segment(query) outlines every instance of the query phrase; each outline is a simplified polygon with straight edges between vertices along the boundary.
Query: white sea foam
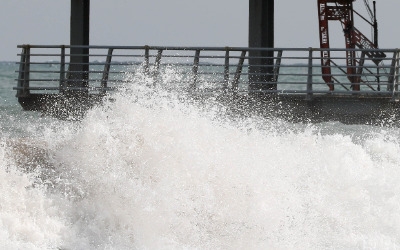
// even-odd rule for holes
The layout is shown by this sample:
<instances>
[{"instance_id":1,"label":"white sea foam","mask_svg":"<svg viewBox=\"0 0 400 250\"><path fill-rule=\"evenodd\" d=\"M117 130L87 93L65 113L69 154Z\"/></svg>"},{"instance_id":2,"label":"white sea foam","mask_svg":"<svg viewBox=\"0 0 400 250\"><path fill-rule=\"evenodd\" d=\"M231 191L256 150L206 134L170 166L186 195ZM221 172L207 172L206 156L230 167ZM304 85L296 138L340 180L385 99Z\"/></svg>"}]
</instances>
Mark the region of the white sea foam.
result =
<instances>
[{"instance_id":1,"label":"white sea foam","mask_svg":"<svg viewBox=\"0 0 400 250\"><path fill-rule=\"evenodd\" d=\"M171 91L157 90L138 84L145 81L134 76L131 81L135 84L112 96L114 101L93 109L81 123L63 127L49 126L40 132L40 143L46 150L45 158L50 172L26 174L21 166L15 166L15 156L11 157L5 152L10 149L4 143L1 148L1 175L0 238L6 248L69 249L332 249L395 249L400 247L400 169L400 133L398 129L345 126L337 123L314 125L292 124L278 119L253 117L234 121L224 118L224 109L216 104L200 108Z\"/></svg>"},{"instance_id":2,"label":"white sea foam","mask_svg":"<svg viewBox=\"0 0 400 250\"><path fill-rule=\"evenodd\" d=\"M47 196L43 187L39 186L33 187L33 182L34 174L27 174L20 171L12 162L7 155L5 142L0 145L0 194L0 249L42 249L51 248L62 242L62 231L67 227L61 217L54 200Z\"/></svg>"}]
</instances>

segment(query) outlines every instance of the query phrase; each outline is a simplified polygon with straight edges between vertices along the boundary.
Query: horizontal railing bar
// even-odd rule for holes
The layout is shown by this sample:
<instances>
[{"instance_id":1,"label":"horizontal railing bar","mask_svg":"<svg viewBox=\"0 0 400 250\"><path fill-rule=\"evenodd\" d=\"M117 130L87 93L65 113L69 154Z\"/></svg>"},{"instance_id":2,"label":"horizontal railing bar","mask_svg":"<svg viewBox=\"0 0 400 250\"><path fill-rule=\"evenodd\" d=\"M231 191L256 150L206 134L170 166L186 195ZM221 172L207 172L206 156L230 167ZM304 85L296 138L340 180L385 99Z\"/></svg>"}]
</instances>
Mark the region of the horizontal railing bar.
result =
<instances>
[{"instance_id":1,"label":"horizontal railing bar","mask_svg":"<svg viewBox=\"0 0 400 250\"><path fill-rule=\"evenodd\" d=\"M117 65L115 66L122 65L128 65L137 64L141 64L141 62L134 61L128 62L114 61L116 62L112 62L108 64L110 65ZM57 65L61 64L61 62L57 62L48 61L44 62L30 62L30 64L53 64ZM89 62L89 64L95 63L103 65L107 64L107 63L100 62L96 61L98 62ZM65 62L65 65L69 65L79 64L81 63L74 63ZM25 63L17 62L15 63L18 64L23 64ZM82 64L83 66L83 63L80 64Z\"/></svg>"},{"instance_id":2,"label":"horizontal railing bar","mask_svg":"<svg viewBox=\"0 0 400 250\"><path fill-rule=\"evenodd\" d=\"M42 70L44 71L34 70L30 70L30 73L40 73L38 74L43 73L53 73L51 74L55 73L53 74L58 73L62 73L59 71L48 71ZM24 71L15 71L15 73L21 73Z\"/></svg>"},{"instance_id":3,"label":"horizontal railing bar","mask_svg":"<svg viewBox=\"0 0 400 250\"><path fill-rule=\"evenodd\" d=\"M103 71L67 71L69 72L65 71L30 71L31 73L40 74L49 73L51 74L64 73L62 72L66 73L70 72L77 73L95 73L93 74L103 73ZM134 71L111 71L108 73L112 74L116 74L133 73L138 73ZM13 71L16 73L20 73L24 71L22 71Z\"/></svg>"},{"instance_id":4,"label":"horizontal railing bar","mask_svg":"<svg viewBox=\"0 0 400 250\"><path fill-rule=\"evenodd\" d=\"M90 54L66 54L63 56L68 57L86 56L91 57L105 57L108 55L106 54L92 54L88 53ZM61 54L30 54L28 55L37 57L41 56L61 56ZM144 57L144 55L113 55L113 57ZM27 55L29 54L16 54L19 56ZM148 56L150 57L154 57L156 56L150 55Z\"/></svg>"},{"instance_id":5,"label":"horizontal railing bar","mask_svg":"<svg viewBox=\"0 0 400 250\"><path fill-rule=\"evenodd\" d=\"M305 85L308 83L306 82L300 82L286 81L282 81L274 82L272 81L267 83L276 83L279 85L277 86L290 85ZM353 85L353 83L345 82L347 83L335 83L337 82L331 84L335 85L339 85L338 86L342 85L349 86ZM324 82L313 82L312 85L322 85L326 86L326 83ZM266 82L260 81L252 81L252 83L257 84L266 84ZM367 86L367 84L363 83L358 83L358 85L363 86ZM379 85L383 85L385 84L381 84ZM248 83L248 81L245 82Z\"/></svg>"},{"instance_id":6,"label":"horizontal railing bar","mask_svg":"<svg viewBox=\"0 0 400 250\"><path fill-rule=\"evenodd\" d=\"M102 49L125 50L141 50L145 49L154 50L174 50L193 51L197 50L204 51L227 51L225 50L234 51L277 51L281 50L288 51L348 51L354 51L387 52L391 52L399 50L397 49L360 49L356 48L352 49L330 48L329 49L323 48L269 48L247 47L211 47L206 46L202 47L196 47L188 46L190 47L178 46L114 46L92 45L88 46L72 45L34 45L26 44L24 45L17 45L17 48L60 48L64 48L68 49L72 48L83 49L87 48L90 49Z\"/></svg>"},{"instance_id":7,"label":"horizontal railing bar","mask_svg":"<svg viewBox=\"0 0 400 250\"><path fill-rule=\"evenodd\" d=\"M115 66L122 65L120 66L127 65L137 65L142 63L140 62L135 61L131 62L120 62L116 61L111 63L100 62L78 63L64 63L67 65L117 65ZM329 67L334 68L355 68L353 69L360 68L377 68L381 69L384 68L389 69L394 67L390 66L378 66L374 65L370 64L372 65L357 66L337 65L333 65ZM283 68L288 67L309 67L307 64L297 63L293 64L282 64L279 66ZM62 63L58 62L52 62L46 61L48 62L30 62L30 64L38 64L42 65L51 64L58 65ZM159 65L178 65L176 66L188 65L192 66L194 64L190 63L162 63ZM198 66L226 66L223 64L205 64L200 62ZM254 66L261 67L261 66L266 68L270 67L274 67L274 65L259 65L255 64L251 66ZM313 64L311 67L319 68L322 66L317 64ZM229 64L229 66L237 66L237 64ZM243 66L250 66L247 64L243 64ZM20 62L16 62L16 64L21 64ZM343 60L347 58L342 58ZM153 63L150 65L154 65Z\"/></svg>"},{"instance_id":8,"label":"horizontal railing bar","mask_svg":"<svg viewBox=\"0 0 400 250\"><path fill-rule=\"evenodd\" d=\"M370 94L375 93L376 92L360 91L340 91L334 90L336 91L322 90L315 90L311 91L303 90L248 90L249 93L265 93L290 94L294 93L305 94L327 94L331 96L332 95L339 95L366 96L371 96ZM379 94L373 94L373 96L377 96L385 98L390 98L392 94L392 92L388 91L381 91L383 92L379 92Z\"/></svg>"},{"instance_id":9,"label":"horizontal railing bar","mask_svg":"<svg viewBox=\"0 0 400 250\"><path fill-rule=\"evenodd\" d=\"M130 65L139 65L142 63L138 62L115 62L110 64L111 65L119 66ZM388 67L369 66L365 65L367 66L357 66L347 67L348 68L355 68L353 69L362 68L370 68L389 69L394 67L392 67L386 66ZM279 67L283 68L298 67L307 67L307 65L301 64L287 65L283 64ZM190 63L164 63L166 64L161 64L162 66L166 65L187 66L192 66L192 64ZM76 63L76 65L97 65L101 66L106 64L105 63L99 62L92 62L88 63ZM199 66L220 67L225 66L222 64L212 64L208 63L210 64L200 64ZM60 63L52 62L33 62L30 64L58 64ZM274 67L274 65L269 66L263 65L252 65L255 66L267 68L270 67ZM336 68L345 67L347 66L343 65L339 65L337 66L331 66L331 68ZM320 68L321 66L316 65L312 65L311 67ZM229 67L234 67L237 65L233 64L230 64ZM247 66L249 65L245 65L243 66ZM74 64L69 64L72 65Z\"/></svg>"},{"instance_id":10,"label":"horizontal railing bar","mask_svg":"<svg viewBox=\"0 0 400 250\"><path fill-rule=\"evenodd\" d=\"M63 56L70 57L82 56L97 57L104 57L108 55L106 54L94 54L88 53L90 54L66 54ZM116 54L112 56L115 57L145 57L145 54L128 54L122 55ZM185 58L189 58L194 56L190 54L185 55L181 55L177 54L178 55L163 55L163 57L171 57L178 58L180 57ZM31 53L29 55L34 57L43 56L61 56L61 54L37 54ZM222 59L226 57L224 56L223 56L203 55L198 57L200 58L213 58L213 59L217 58L221 58ZM157 57L157 55L155 54L151 54L147 57ZM259 57L262 58L276 58L274 57ZM28 54L16 54L19 56L23 55L27 55ZM241 58L239 57L229 57L232 58Z\"/></svg>"},{"instance_id":11,"label":"horizontal railing bar","mask_svg":"<svg viewBox=\"0 0 400 250\"><path fill-rule=\"evenodd\" d=\"M32 81L44 81L42 82L51 81L59 81L60 79L56 78L58 79L52 78L48 78L52 76L50 76L46 78L46 76L37 74L34 76L30 76L30 77L26 79L22 78L14 79L16 81L23 81L27 80ZM34 78L36 77L44 77L42 78Z\"/></svg>"},{"instance_id":12,"label":"horizontal railing bar","mask_svg":"<svg viewBox=\"0 0 400 250\"><path fill-rule=\"evenodd\" d=\"M194 55L163 55L163 58L192 58ZM290 60L294 59L299 60L308 60L308 57L297 57L293 56L291 57L282 57L281 60ZM146 55L113 55L113 57L121 57L143 58ZM364 61L372 61L376 60L385 61L391 61L391 58L365 58ZM199 56L199 58L208 59L224 59L224 56ZM84 54L76 54L73 56L77 56L100 57L106 57L106 54L102 55ZM279 57L242 57L248 60L249 58L258 59L272 59L276 60ZM58 55L52 54L30 54L30 56L61 56L59 53ZM330 57L331 60L345 60L347 57ZM240 59L240 56L230 56L229 59ZM313 57L312 60L319 60L325 58L319 57ZM154 58L158 55L149 55L150 58ZM53 62L37 62L42 64L49 63ZM71 56L66 54L66 58ZM18 54L18 56L25 55L23 54ZM378 67L374 63L374 67ZM20 64L20 61L15 63ZM32 65L36 62L31 62ZM58 62L55 62L52 64L56 64ZM371 67L373 67L372 65L371 63ZM381 67L383 66L378 66Z\"/></svg>"},{"instance_id":13,"label":"horizontal railing bar","mask_svg":"<svg viewBox=\"0 0 400 250\"><path fill-rule=\"evenodd\" d=\"M64 88L56 87L13 87L14 90L20 90L24 89L33 90L95 90L93 91L102 90L115 90L118 88L114 87L62 87Z\"/></svg>"},{"instance_id":14,"label":"horizontal railing bar","mask_svg":"<svg viewBox=\"0 0 400 250\"><path fill-rule=\"evenodd\" d=\"M37 74L48 73L54 74L65 73L63 72L68 73L64 71L32 71L32 70L29 72ZM93 73L97 74L99 73L103 73L103 71L72 71L70 72L79 73ZM128 71L110 71L109 74L120 74L129 73ZM14 71L17 73L21 73L23 71ZM130 73L134 73L136 72L132 72Z\"/></svg>"},{"instance_id":15,"label":"horizontal railing bar","mask_svg":"<svg viewBox=\"0 0 400 250\"><path fill-rule=\"evenodd\" d=\"M278 85L304 85L308 83L304 82L297 82L283 81L280 81L276 82L269 82L272 83L278 83ZM58 79L30 79L31 81L38 82L56 82L60 80ZM199 79L199 82L206 83L224 83L224 81L223 80L219 81L213 81L205 79ZM334 82L336 83L331 83L334 85L341 85L350 86L355 84L353 83L346 82L338 83ZM100 82L103 80L101 79L88 79L86 80L81 82ZM313 85L326 85L326 83L324 82L313 82ZM383 86L387 85L388 83L383 84L381 83L373 82L372 86L380 85ZM121 82L126 80L111 79L110 82ZM254 81L251 83L260 84L265 84L265 82L258 81ZM65 82L77 82L76 80L72 79L66 79ZM370 84L365 84L367 83L357 83L357 85L363 86L372 85ZM176 81L179 82L183 83L187 82L191 82L189 81ZM127 80L127 82L131 82L132 81ZM248 83L248 81L245 82ZM381 90L380 93L382 92Z\"/></svg>"}]
</instances>

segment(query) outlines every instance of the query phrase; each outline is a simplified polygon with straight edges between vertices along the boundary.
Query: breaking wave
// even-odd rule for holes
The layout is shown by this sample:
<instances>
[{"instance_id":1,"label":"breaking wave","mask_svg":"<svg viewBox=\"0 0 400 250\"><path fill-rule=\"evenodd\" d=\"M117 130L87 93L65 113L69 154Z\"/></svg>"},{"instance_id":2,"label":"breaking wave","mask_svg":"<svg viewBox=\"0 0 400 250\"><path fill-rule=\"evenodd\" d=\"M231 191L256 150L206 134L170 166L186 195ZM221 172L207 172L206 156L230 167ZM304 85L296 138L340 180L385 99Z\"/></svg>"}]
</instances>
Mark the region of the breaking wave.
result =
<instances>
[{"instance_id":1,"label":"breaking wave","mask_svg":"<svg viewBox=\"0 0 400 250\"><path fill-rule=\"evenodd\" d=\"M26 125L32 136L18 139L2 136L0 151L0 248L9 249L266 249L395 249L400 247L400 144L400 129L344 125L339 123L295 124L272 117L268 118L255 116L233 117L223 105L210 101L205 104L165 88L151 89L140 75L131 76L131 84L108 98L103 105L93 108L81 122L58 121L40 117L47 126ZM170 73L165 76L164 82L175 75Z\"/></svg>"}]
</instances>

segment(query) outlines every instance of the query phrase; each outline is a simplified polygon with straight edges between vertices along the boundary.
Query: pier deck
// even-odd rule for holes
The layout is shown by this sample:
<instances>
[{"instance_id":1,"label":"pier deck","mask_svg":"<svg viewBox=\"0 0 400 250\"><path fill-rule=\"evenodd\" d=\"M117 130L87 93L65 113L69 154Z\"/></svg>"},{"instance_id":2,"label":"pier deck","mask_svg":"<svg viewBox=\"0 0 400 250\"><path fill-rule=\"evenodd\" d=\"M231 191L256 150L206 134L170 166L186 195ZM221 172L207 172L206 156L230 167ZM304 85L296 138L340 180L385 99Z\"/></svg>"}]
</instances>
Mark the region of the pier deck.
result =
<instances>
[{"instance_id":1,"label":"pier deck","mask_svg":"<svg viewBox=\"0 0 400 250\"><path fill-rule=\"evenodd\" d=\"M63 103L73 104L75 110L83 110L100 100L107 92L117 90L126 84L139 84L132 81L132 77L139 75L145 84L155 87L160 86L167 88L183 90L197 96L217 95L222 99L228 99L236 105L249 106L262 102L269 105L262 108L297 118L316 120L336 120L352 123L357 123L398 117L400 96L398 91L399 59L399 49L385 49L373 50L351 49L357 57L358 65L354 66L353 75L347 74L346 55L347 49L288 48L206 47L109 46L66 46L20 45L21 50L16 90L18 99L25 110L60 110ZM77 71L73 69L85 67L72 67L70 49L83 47L89 51L89 70ZM334 91L330 90L325 81L326 77L322 70L321 61L328 58L321 58L321 51L329 50L331 66L330 85L334 85ZM365 56L378 51L382 56L378 65L374 62L378 59ZM255 61L264 62L259 65L249 64L249 60L254 60L249 54L261 55ZM77 80L76 75L85 76ZM174 77L166 78L167 73ZM260 53L249 53L256 50Z\"/></svg>"}]
</instances>

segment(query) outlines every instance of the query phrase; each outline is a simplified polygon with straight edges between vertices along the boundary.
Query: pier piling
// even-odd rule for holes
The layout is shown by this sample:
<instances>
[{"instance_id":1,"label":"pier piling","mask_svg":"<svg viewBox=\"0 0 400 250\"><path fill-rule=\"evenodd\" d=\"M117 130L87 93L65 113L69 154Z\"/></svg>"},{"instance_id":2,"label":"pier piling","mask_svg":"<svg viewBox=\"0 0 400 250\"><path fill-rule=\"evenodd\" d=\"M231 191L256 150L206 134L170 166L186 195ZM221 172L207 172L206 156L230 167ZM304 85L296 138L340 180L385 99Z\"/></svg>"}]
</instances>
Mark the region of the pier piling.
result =
<instances>
[{"instance_id":1,"label":"pier piling","mask_svg":"<svg viewBox=\"0 0 400 250\"><path fill-rule=\"evenodd\" d=\"M71 9L70 32L70 46L89 46L89 34L90 12L90 0L71 0ZM70 61L68 78L66 86L69 87L88 87L89 57L89 49L87 48L72 47L70 51L71 56ZM88 92L82 91L86 94ZM70 94L74 95L73 93Z\"/></svg>"},{"instance_id":2,"label":"pier piling","mask_svg":"<svg viewBox=\"0 0 400 250\"><path fill-rule=\"evenodd\" d=\"M274 0L249 0L249 48L274 48ZM267 90L276 89L276 84L273 83L274 60L273 59L274 55L272 50L270 51L249 51L249 91L256 90L256 91L263 90Z\"/></svg>"}]
</instances>

